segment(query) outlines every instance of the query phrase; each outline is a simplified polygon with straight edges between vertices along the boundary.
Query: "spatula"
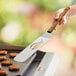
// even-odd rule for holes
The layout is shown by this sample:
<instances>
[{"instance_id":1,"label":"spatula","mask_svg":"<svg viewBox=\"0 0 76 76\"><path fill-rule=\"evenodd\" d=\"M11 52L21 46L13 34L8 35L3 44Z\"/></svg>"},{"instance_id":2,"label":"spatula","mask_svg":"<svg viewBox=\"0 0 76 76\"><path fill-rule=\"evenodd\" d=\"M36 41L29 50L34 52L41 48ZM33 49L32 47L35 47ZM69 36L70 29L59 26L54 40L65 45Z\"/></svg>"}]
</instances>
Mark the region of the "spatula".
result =
<instances>
[{"instance_id":1,"label":"spatula","mask_svg":"<svg viewBox=\"0 0 76 76\"><path fill-rule=\"evenodd\" d=\"M15 61L22 62L26 61L29 57L33 55L36 51L46 44L47 42L51 37L51 32L55 29L57 25L62 19L65 14L69 11L70 7L66 7L62 13L60 14L59 18L53 21L52 25L46 33L45 33L37 39L27 47L20 53L14 58Z\"/></svg>"}]
</instances>

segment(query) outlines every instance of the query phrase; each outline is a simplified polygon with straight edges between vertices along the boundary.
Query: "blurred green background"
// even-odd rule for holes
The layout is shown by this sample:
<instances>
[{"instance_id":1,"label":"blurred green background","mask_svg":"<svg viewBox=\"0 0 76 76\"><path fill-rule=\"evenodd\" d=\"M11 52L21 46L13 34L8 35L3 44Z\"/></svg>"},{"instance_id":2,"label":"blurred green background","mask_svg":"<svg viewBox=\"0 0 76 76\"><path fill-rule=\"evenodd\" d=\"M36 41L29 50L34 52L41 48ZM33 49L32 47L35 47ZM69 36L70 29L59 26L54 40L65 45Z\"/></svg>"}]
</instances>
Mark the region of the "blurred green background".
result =
<instances>
[{"instance_id":1,"label":"blurred green background","mask_svg":"<svg viewBox=\"0 0 76 76\"><path fill-rule=\"evenodd\" d=\"M66 7L71 5L75 2L72 0L0 0L0 43L14 45L22 46L26 46L28 45L43 33L46 32L46 31L50 26L52 22L52 18L54 14L58 9ZM67 24L68 26L69 24L69 28L67 28L71 30L71 32L72 32L75 26L73 25L76 25L76 21L75 20L76 18L73 18L69 20ZM62 32L62 28L60 28L56 31L60 31L61 30ZM63 36L65 34L63 33L62 37L65 39ZM74 26L71 26L72 25Z\"/></svg>"}]
</instances>

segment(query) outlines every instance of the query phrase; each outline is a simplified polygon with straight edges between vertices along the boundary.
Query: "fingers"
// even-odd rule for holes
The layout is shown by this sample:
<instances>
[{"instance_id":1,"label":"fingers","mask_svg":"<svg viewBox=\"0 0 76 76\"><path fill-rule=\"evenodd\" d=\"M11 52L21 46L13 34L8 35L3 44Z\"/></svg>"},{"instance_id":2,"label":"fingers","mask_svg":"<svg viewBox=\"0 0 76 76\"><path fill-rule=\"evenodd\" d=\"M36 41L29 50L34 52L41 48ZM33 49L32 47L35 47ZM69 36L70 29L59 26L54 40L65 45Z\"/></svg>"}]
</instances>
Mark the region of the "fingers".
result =
<instances>
[{"instance_id":1,"label":"fingers","mask_svg":"<svg viewBox=\"0 0 76 76\"><path fill-rule=\"evenodd\" d=\"M55 15L54 20L57 20L62 12L65 10L63 9L61 9L57 11ZM67 14L66 14L59 23L59 25L64 25L67 21Z\"/></svg>"},{"instance_id":2,"label":"fingers","mask_svg":"<svg viewBox=\"0 0 76 76\"><path fill-rule=\"evenodd\" d=\"M67 21L66 14L63 18L64 21L63 22L64 25Z\"/></svg>"},{"instance_id":3,"label":"fingers","mask_svg":"<svg viewBox=\"0 0 76 76\"><path fill-rule=\"evenodd\" d=\"M63 25L66 24L67 21L66 16L66 14L59 23L59 25Z\"/></svg>"},{"instance_id":4,"label":"fingers","mask_svg":"<svg viewBox=\"0 0 76 76\"><path fill-rule=\"evenodd\" d=\"M60 15L63 11L65 9L61 9L57 11L55 15L54 19L58 19Z\"/></svg>"},{"instance_id":5,"label":"fingers","mask_svg":"<svg viewBox=\"0 0 76 76\"><path fill-rule=\"evenodd\" d=\"M60 14L60 13L57 12L54 18L54 19L58 19Z\"/></svg>"}]
</instances>

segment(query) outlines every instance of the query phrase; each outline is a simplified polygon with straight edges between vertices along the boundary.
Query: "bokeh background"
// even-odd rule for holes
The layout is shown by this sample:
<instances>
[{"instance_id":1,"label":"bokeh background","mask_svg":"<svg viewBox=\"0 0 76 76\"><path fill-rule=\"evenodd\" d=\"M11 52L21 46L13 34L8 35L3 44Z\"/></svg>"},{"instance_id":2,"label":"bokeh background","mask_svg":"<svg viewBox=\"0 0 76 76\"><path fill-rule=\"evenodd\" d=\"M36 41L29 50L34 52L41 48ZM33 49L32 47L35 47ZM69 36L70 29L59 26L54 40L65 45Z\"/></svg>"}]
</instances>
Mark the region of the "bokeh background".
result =
<instances>
[{"instance_id":1,"label":"bokeh background","mask_svg":"<svg viewBox=\"0 0 76 76\"><path fill-rule=\"evenodd\" d=\"M76 3L76 0L0 0L0 43L2 44L15 45L22 46L26 46L28 45L43 33L47 31L47 30L51 25L53 18L53 17L55 13L58 9L67 7L68 6L72 5ZM75 30L76 26L76 17L74 17L69 19L66 25L68 26L59 26L55 33L58 32L62 32L62 36L63 40L67 42L69 44L71 41L72 43L76 41L75 38L76 40L76 28Z\"/></svg>"}]
</instances>

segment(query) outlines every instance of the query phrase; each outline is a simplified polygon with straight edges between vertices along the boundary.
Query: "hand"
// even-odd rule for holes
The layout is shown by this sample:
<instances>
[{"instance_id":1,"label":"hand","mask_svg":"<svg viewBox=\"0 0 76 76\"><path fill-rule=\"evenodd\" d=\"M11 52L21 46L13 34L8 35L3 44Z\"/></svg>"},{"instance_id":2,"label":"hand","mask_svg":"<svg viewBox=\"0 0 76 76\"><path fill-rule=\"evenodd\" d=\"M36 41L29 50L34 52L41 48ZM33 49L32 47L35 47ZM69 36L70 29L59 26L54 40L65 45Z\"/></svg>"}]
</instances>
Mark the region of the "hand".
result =
<instances>
[{"instance_id":1,"label":"hand","mask_svg":"<svg viewBox=\"0 0 76 76\"><path fill-rule=\"evenodd\" d=\"M64 25L67 21L68 15L68 11L65 16L64 15L62 19L59 23L59 25L63 24ZM60 15L64 10L64 8L60 9L56 12L54 19L58 19Z\"/></svg>"}]
</instances>

